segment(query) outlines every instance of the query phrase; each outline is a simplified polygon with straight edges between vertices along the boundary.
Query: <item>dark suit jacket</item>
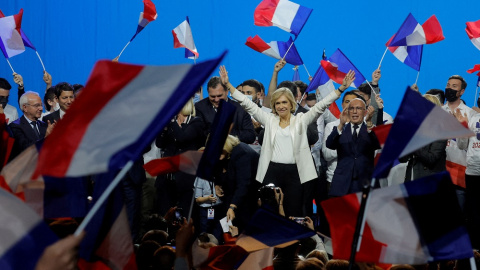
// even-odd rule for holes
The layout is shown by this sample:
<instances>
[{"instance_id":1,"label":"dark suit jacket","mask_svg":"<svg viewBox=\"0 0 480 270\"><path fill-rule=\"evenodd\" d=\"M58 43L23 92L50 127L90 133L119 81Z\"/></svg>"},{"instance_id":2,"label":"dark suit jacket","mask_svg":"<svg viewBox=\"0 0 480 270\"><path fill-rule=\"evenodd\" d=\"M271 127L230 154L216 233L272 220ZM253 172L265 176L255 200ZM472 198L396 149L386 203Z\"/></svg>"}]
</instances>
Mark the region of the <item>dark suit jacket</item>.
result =
<instances>
[{"instance_id":1,"label":"dark suit jacket","mask_svg":"<svg viewBox=\"0 0 480 270\"><path fill-rule=\"evenodd\" d=\"M311 123L310 123L307 128L307 137L308 143L309 145L313 145L317 142L319 138L318 133L317 122L315 121ZM305 113L309 111L301 106L299 106L297 110L296 114L301 113Z\"/></svg>"},{"instance_id":2,"label":"dark suit jacket","mask_svg":"<svg viewBox=\"0 0 480 270\"><path fill-rule=\"evenodd\" d=\"M413 153L399 159L401 163L402 162L408 162L405 178L405 182L435 174L446 170L446 152L447 140L440 140L434 142L419 149ZM413 169L413 179L412 178L412 167Z\"/></svg>"},{"instance_id":3,"label":"dark suit jacket","mask_svg":"<svg viewBox=\"0 0 480 270\"><path fill-rule=\"evenodd\" d=\"M380 145L374 132L368 133L365 122L359 130L357 142L355 144L353 141L351 125L349 122L344 128L340 136L336 127L333 130L326 142L326 146L333 150L337 150L338 160L336 169L333 175L329 196L342 196L352 192L356 192L361 191L361 185L366 181L370 181L373 171L375 150L380 149ZM360 181L353 183L354 169L357 173L357 177L355 181Z\"/></svg>"},{"instance_id":4,"label":"dark suit jacket","mask_svg":"<svg viewBox=\"0 0 480 270\"><path fill-rule=\"evenodd\" d=\"M10 158L11 160L24 150L35 143L38 140L32 127L29 123L25 116L23 116L11 123L10 122L9 128L13 138L15 139L15 141ZM40 133L40 137L42 140L45 136L48 125L44 122L38 120L38 129Z\"/></svg>"},{"instance_id":5,"label":"dark suit jacket","mask_svg":"<svg viewBox=\"0 0 480 270\"><path fill-rule=\"evenodd\" d=\"M255 132L250 115L236 102L230 99L229 98L228 102L234 105L237 109L235 113L233 122L234 124L233 128L230 134L238 137L240 141L245 143L250 144L254 142L256 138ZM195 107L197 116L201 118L205 124L206 130L206 135L210 132L211 128L216 112L208 98L205 98L195 104Z\"/></svg>"},{"instance_id":6,"label":"dark suit jacket","mask_svg":"<svg viewBox=\"0 0 480 270\"><path fill-rule=\"evenodd\" d=\"M48 120L52 124L60 119L60 109L58 109L58 110L43 117L42 120L44 122L48 124Z\"/></svg>"}]
</instances>

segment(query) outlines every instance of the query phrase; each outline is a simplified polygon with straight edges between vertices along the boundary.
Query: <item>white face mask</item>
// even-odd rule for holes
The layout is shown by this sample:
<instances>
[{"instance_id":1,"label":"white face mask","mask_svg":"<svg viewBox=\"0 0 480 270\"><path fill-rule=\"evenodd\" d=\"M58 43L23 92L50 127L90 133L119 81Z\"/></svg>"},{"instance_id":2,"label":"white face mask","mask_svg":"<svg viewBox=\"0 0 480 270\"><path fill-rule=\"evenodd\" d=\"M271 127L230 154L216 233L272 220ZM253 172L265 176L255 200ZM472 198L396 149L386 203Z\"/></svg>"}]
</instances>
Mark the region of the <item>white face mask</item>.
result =
<instances>
[{"instance_id":1,"label":"white face mask","mask_svg":"<svg viewBox=\"0 0 480 270\"><path fill-rule=\"evenodd\" d=\"M253 96L251 95L245 95L251 102L253 100Z\"/></svg>"},{"instance_id":2,"label":"white face mask","mask_svg":"<svg viewBox=\"0 0 480 270\"><path fill-rule=\"evenodd\" d=\"M55 112L56 111L60 109L59 103L57 102L54 107Z\"/></svg>"},{"instance_id":3,"label":"white face mask","mask_svg":"<svg viewBox=\"0 0 480 270\"><path fill-rule=\"evenodd\" d=\"M193 98L194 103L198 103L196 102L200 101L200 94L199 93L195 93L194 97Z\"/></svg>"},{"instance_id":4,"label":"white face mask","mask_svg":"<svg viewBox=\"0 0 480 270\"><path fill-rule=\"evenodd\" d=\"M263 106L263 99L259 99L259 102L260 106Z\"/></svg>"}]
</instances>

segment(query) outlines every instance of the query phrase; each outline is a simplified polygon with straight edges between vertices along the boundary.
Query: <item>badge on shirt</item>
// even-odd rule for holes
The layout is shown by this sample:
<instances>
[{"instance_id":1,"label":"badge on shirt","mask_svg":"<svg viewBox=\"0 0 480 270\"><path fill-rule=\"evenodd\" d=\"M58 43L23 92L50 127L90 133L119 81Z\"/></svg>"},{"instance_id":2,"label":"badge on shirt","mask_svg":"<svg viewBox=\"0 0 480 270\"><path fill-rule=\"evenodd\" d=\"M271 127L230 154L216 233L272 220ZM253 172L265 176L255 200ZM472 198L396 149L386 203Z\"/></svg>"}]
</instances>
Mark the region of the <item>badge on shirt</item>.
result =
<instances>
[{"instance_id":1,"label":"badge on shirt","mask_svg":"<svg viewBox=\"0 0 480 270\"><path fill-rule=\"evenodd\" d=\"M207 214L207 218L210 219L214 219L214 210L213 208L209 208Z\"/></svg>"}]
</instances>

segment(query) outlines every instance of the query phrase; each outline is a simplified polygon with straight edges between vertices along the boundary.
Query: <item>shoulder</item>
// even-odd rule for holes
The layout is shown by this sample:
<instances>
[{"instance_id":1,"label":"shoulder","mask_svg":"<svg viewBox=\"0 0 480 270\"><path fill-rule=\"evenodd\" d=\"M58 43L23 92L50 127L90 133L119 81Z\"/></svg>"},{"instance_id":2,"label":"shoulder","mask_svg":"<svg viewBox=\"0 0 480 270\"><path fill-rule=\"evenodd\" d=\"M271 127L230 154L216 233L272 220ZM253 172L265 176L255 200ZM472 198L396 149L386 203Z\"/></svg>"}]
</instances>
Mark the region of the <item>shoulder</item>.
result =
<instances>
[{"instance_id":1,"label":"shoulder","mask_svg":"<svg viewBox=\"0 0 480 270\"><path fill-rule=\"evenodd\" d=\"M18 119L10 123L9 126L12 127L20 126L21 124L21 118Z\"/></svg>"},{"instance_id":2,"label":"shoulder","mask_svg":"<svg viewBox=\"0 0 480 270\"><path fill-rule=\"evenodd\" d=\"M197 108L201 108L200 107L202 108L205 107L210 103L208 98L205 98L199 101L200 102L195 103L195 107Z\"/></svg>"}]
</instances>

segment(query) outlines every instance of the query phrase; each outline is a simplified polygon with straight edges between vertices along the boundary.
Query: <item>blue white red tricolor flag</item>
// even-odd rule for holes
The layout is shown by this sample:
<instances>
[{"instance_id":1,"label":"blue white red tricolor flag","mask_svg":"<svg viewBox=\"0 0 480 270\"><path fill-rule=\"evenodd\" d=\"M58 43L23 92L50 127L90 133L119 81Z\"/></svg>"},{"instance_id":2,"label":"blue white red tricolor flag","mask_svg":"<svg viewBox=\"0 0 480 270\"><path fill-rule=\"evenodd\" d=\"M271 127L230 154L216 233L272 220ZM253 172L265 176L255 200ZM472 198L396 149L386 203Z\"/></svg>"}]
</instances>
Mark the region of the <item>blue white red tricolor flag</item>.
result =
<instances>
[{"instance_id":1,"label":"blue white red tricolor flag","mask_svg":"<svg viewBox=\"0 0 480 270\"><path fill-rule=\"evenodd\" d=\"M152 160L144 165L145 170L152 176L155 176L163 174L172 173L180 171L192 175L196 175L199 163L202 156L203 152L197 151L187 151L185 152L174 156L157 159Z\"/></svg>"},{"instance_id":2,"label":"blue white red tricolor flag","mask_svg":"<svg viewBox=\"0 0 480 270\"><path fill-rule=\"evenodd\" d=\"M56 177L74 177L101 173L114 169L122 168L128 161L137 159L154 138L182 107L213 71L224 57L224 52L220 57L194 65L187 64L172 66L142 66L103 61L97 62L84 89L62 120L58 122L54 130L46 139L39 156L36 173ZM84 111L85 106L89 108L88 112Z\"/></svg>"},{"instance_id":3,"label":"blue white red tricolor flag","mask_svg":"<svg viewBox=\"0 0 480 270\"><path fill-rule=\"evenodd\" d=\"M197 59L199 55L194 42L188 16L185 21L184 21L174 29L172 31L174 42L174 48L178 48L183 47L185 48L185 58Z\"/></svg>"},{"instance_id":4,"label":"blue white red tricolor flag","mask_svg":"<svg viewBox=\"0 0 480 270\"><path fill-rule=\"evenodd\" d=\"M137 34L141 32L150 22L154 21L157 17L157 13L156 8L152 1L150 0L143 0L144 6L144 11L140 13L139 21L138 24L136 32L132 38L131 38L130 42L135 38Z\"/></svg>"},{"instance_id":5,"label":"blue white red tricolor flag","mask_svg":"<svg viewBox=\"0 0 480 270\"><path fill-rule=\"evenodd\" d=\"M23 13L23 9L21 9L18 14L13 15L5 17L3 13L2 14L0 10L0 48L7 59L11 57L15 56L25 51L25 46L24 41L22 36L21 25ZM28 40L24 34L23 35L28 42L27 44L31 44Z\"/></svg>"},{"instance_id":6,"label":"blue white red tricolor flag","mask_svg":"<svg viewBox=\"0 0 480 270\"><path fill-rule=\"evenodd\" d=\"M286 31L298 36L313 10L290 1L286 0L263 0L256 8L254 14L254 24L258 26L276 26Z\"/></svg>"},{"instance_id":7,"label":"blue white red tricolor flag","mask_svg":"<svg viewBox=\"0 0 480 270\"><path fill-rule=\"evenodd\" d=\"M432 44L440 41L444 39L443 32L440 24L435 15L433 15L422 25L420 25L410 12L406 19L391 41L390 46L408 46L428 44Z\"/></svg>"},{"instance_id":8,"label":"blue white red tricolor flag","mask_svg":"<svg viewBox=\"0 0 480 270\"><path fill-rule=\"evenodd\" d=\"M356 261L363 262L398 264L423 264L434 261L468 258L473 256L472 248L457 199L455 189L447 171L406 183L373 190L369 196L369 204L366 212L365 227L360 249L356 256ZM356 221L359 211L362 193L354 193L344 196L327 200L321 203L324 210L330 226L333 245L333 256L337 259L349 259Z\"/></svg>"},{"instance_id":9,"label":"blue white red tricolor flag","mask_svg":"<svg viewBox=\"0 0 480 270\"><path fill-rule=\"evenodd\" d=\"M473 22L467 22L466 25L466 32L469 38L475 47L480 50L480 20Z\"/></svg>"},{"instance_id":10,"label":"blue white red tricolor flag","mask_svg":"<svg viewBox=\"0 0 480 270\"><path fill-rule=\"evenodd\" d=\"M36 213L16 197L4 190L0 188L0 218L2 226L0 228L0 269L34 269L45 248L49 245L55 242L57 238L54 234Z\"/></svg>"},{"instance_id":11,"label":"blue white red tricolor flag","mask_svg":"<svg viewBox=\"0 0 480 270\"><path fill-rule=\"evenodd\" d=\"M277 41L272 41L268 43L264 42L257 34L254 38L251 37L247 38L246 45L254 50L266 55L272 57L276 59L281 59L285 56L285 61L293 65L303 65L303 61L300 56L291 37L289 39L287 42Z\"/></svg>"},{"instance_id":12,"label":"blue white red tricolor flag","mask_svg":"<svg viewBox=\"0 0 480 270\"><path fill-rule=\"evenodd\" d=\"M417 92L407 87L405 94L390 131L378 162L374 169L373 178L386 178L395 161L399 158L413 152L418 149L435 141L444 139L468 137L474 136L474 133L464 126L440 107L434 104L423 97Z\"/></svg>"},{"instance_id":13,"label":"blue white red tricolor flag","mask_svg":"<svg viewBox=\"0 0 480 270\"><path fill-rule=\"evenodd\" d=\"M386 45L391 53L400 61L410 67L418 71L420 70L423 50L423 45L405 46L390 46L392 39L396 36L392 36Z\"/></svg>"},{"instance_id":14,"label":"blue white red tricolor flag","mask_svg":"<svg viewBox=\"0 0 480 270\"><path fill-rule=\"evenodd\" d=\"M353 87L358 88L366 79L361 73L354 65L343 53L339 48L329 57L328 61L324 60L321 60L321 65L327 74L329 78L339 84L342 84L345 77L347 73L351 70L355 72L355 79L350 86Z\"/></svg>"}]
</instances>

